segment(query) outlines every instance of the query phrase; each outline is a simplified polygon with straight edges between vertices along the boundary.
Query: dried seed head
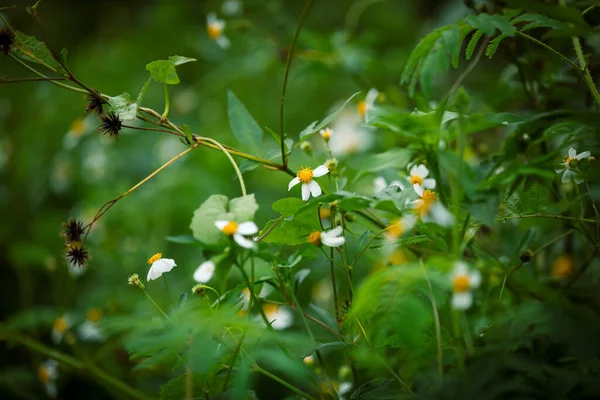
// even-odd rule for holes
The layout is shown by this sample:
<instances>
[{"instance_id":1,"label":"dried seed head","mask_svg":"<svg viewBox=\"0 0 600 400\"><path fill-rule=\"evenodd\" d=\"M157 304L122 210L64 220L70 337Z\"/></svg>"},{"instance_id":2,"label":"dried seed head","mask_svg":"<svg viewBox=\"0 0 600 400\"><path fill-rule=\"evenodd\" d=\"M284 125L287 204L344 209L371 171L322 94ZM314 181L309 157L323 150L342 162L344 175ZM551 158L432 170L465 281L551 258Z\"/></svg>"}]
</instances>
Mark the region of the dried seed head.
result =
<instances>
[{"instance_id":1,"label":"dried seed head","mask_svg":"<svg viewBox=\"0 0 600 400\"><path fill-rule=\"evenodd\" d=\"M521 252L519 256L520 260L524 263L528 263L532 261L534 257L534 253L529 249L528 249L521 251Z\"/></svg>"},{"instance_id":2,"label":"dried seed head","mask_svg":"<svg viewBox=\"0 0 600 400\"><path fill-rule=\"evenodd\" d=\"M85 231L84 224L80 221L72 218L67 221L68 222L63 223L63 227L62 236L64 237L67 244L74 242L78 242L81 241L81 238Z\"/></svg>"},{"instance_id":3,"label":"dried seed head","mask_svg":"<svg viewBox=\"0 0 600 400\"><path fill-rule=\"evenodd\" d=\"M108 135L117 139L121 129L122 129L122 122L117 114L111 111L107 114L100 117L102 122L99 129L104 135L108 134Z\"/></svg>"},{"instance_id":4,"label":"dried seed head","mask_svg":"<svg viewBox=\"0 0 600 400\"><path fill-rule=\"evenodd\" d=\"M6 55L9 53L13 44L15 39L15 35L13 31L9 28L6 28L0 27L0 52L2 52Z\"/></svg>"},{"instance_id":5,"label":"dried seed head","mask_svg":"<svg viewBox=\"0 0 600 400\"><path fill-rule=\"evenodd\" d=\"M67 247L65 253L65 257L67 261L72 265L80 268L86 266L88 261L90 257L89 253L82 243L78 242L71 242Z\"/></svg>"},{"instance_id":6,"label":"dried seed head","mask_svg":"<svg viewBox=\"0 0 600 400\"><path fill-rule=\"evenodd\" d=\"M93 111L99 115L103 115L103 105L107 103L101 96L99 92L95 89L91 90L95 93L86 93L85 98L88 103L86 107L86 112L90 112Z\"/></svg>"}]
</instances>

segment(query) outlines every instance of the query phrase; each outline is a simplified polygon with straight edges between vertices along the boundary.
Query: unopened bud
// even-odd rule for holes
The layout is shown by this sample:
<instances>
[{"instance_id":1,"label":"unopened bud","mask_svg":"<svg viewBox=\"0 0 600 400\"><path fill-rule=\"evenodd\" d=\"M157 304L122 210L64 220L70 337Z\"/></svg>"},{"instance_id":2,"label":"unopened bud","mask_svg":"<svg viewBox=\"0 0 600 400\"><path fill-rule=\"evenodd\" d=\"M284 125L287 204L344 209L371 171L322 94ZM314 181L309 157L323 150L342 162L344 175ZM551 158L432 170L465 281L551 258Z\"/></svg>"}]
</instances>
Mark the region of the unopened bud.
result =
<instances>
[{"instance_id":1,"label":"unopened bud","mask_svg":"<svg viewBox=\"0 0 600 400\"><path fill-rule=\"evenodd\" d=\"M143 283L140 279L137 273L133 273L128 279L128 284L140 290L144 290L145 288L144 284Z\"/></svg>"},{"instance_id":2,"label":"unopened bud","mask_svg":"<svg viewBox=\"0 0 600 400\"><path fill-rule=\"evenodd\" d=\"M303 141L300 146L301 150L307 154L307 155L312 156L312 146L310 142L306 141Z\"/></svg>"},{"instance_id":3,"label":"unopened bud","mask_svg":"<svg viewBox=\"0 0 600 400\"><path fill-rule=\"evenodd\" d=\"M196 284L191 290L193 294L199 296L203 297L206 295L205 288L206 290L206 285L200 284Z\"/></svg>"},{"instance_id":4,"label":"unopened bud","mask_svg":"<svg viewBox=\"0 0 600 400\"><path fill-rule=\"evenodd\" d=\"M335 158L331 158L333 159L326 160L324 164L327 168L332 176L337 176L338 172L338 160Z\"/></svg>"}]
</instances>

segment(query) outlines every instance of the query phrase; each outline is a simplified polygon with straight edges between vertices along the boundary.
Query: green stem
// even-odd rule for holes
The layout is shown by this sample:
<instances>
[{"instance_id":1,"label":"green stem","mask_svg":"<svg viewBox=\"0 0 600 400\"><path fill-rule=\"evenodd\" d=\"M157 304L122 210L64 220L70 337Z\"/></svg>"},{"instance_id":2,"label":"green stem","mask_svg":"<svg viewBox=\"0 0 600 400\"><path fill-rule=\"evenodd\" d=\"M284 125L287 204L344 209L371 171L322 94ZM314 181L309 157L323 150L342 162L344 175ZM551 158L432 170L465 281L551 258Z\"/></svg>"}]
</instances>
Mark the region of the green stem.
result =
<instances>
[{"instance_id":1,"label":"green stem","mask_svg":"<svg viewBox=\"0 0 600 400\"><path fill-rule=\"evenodd\" d=\"M581 73L595 102L597 107L600 108L600 94L592 77L589 69L587 65L587 61L584 54L578 37L571 37L572 41L580 66Z\"/></svg>"},{"instance_id":2,"label":"green stem","mask_svg":"<svg viewBox=\"0 0 600 400\"><path fill-rule=\"evenodd\" d=\"M254 299L254 300L259 306L260 313L261 317L269 329L271 328L270 323L254 290L254 288L247 274L242 265L240 265L236 260L236 264L240 270L246 282L251 295ZM248 308L248 312L250 313L251 312L250 308Z\"/></svg>"},{"instance_id":3,"label":"green stem","mask_svg":"<svg viewBox=\"0 0 600 400\"><path fill-rule=\"evenodd\" d=\"M284 108L288 77L293 57L294 52L299 35L307 15L315 0L307 0L300 16L287 57L282 86L282 90L280 106L280 142L283 168L287 168L287 163L284 139Z\"/></svg>"},{"instance_id":4,"label":"green stem","mask_svg":"<svg viewBox=\"0 0 600 400\"><path fill-rule=\"evenodd\" d=\"M164 274L162 275L165 285L167 294L168 302L168 306L171 307L173 303L172 304L172 299L170 293L170 291L168 283L166 276L166 274Z\"/></svg>"},{"instance_id":5,"label":"green stem","mask_svg":"<svg viewBox=\"0 0 600 400\"><path fill-rule=\"evenodd\" d=\"M36 352L44 355L50 358L54 359L62 364L85 373L86 372L91 373L98 381L103 382L113 387L121 392L131 398L143 400L148 400L153 398L140 391L129 386L124 382L113 376L89 362L82 362L66 354L49 347L33 339L27 337L18 332L14 332L3 327L0 327L0 340L16 342Z\"/></svg>"},{"instance_id":6,"label":"green stem","mask_svg":"<svg viewBox=\"0 0 600 400\"><path fill-rule=\"evenodd\" d=\"M562 59L576 70L580 72L580 67L576 64L574 63L561 53L552 47L529 35L519 31L517 31L517 34L535 43L556 55Z\"/></svg>"},{"instance_id":7,"label":"green stem","mask_svg":"<svg viewBox=\"0 0 600 400\"><path fill-rule=\"evenodd\" d=\"M84 93L89 93L82 89L78 88L58 82L52 79L48 79L49 77L38 71L34 68L22 61L11 53L7 54L14 60L30 71L42 78L43 78L52 84L75 92Z\"/></svg>"},{"instance_id":8,"label":"green stem","mask_svg":"<svg viewBox=\"0 0 600 400\"><path fill-rule=\"evenodd\" d=\"M558 219L578 221L583 222L596 223L596 220L592 219L584 218L579 218L567 216L560 215L536 213L536 214L525 215L507 216L496 218L496 221L502 221L514 219L538 218L545 218Z\"/></svg>"},{"instance_id":9,"label":"green stem","mask_svg":"<svg viewBox=\"0 0 600 400\"><path fill-rule=\"evenodd\" d=\"M428 286L434 319L435 327L436 338L437 352L437 363L438 373L440 380L443 378L443 356L442 347L441 328L439 314L431 282L424 264L421 258L420 263Z\"/></svg>"},{"instance_id":10,"label":"green stem","mask_svg":"<svg viewBox=\"0 0 600 400\"><path fill-rule=\"evenodd\" d=\"M231 373L234 367L235 361L242 347L242 343L245 337L245 332L244 332L239 340L237 345L233 353L229 363L229 367L225 378L223 383L222 392L226 392L228 383Z\"/></svg>"},{"instance_id":11,"label":"green stem","mask_svg":"<svg viewBox=\"0 0 600 400\"><path fill-rule=\"evenodd\" d=\"M165 120L167 117L169 113L170 103L169 98L168 87L166 83L164 85L165 106L165 107L164 111L161 117L161 120Z\"/></svg>"},{"instance_id":12,"label":"green stem","mask_svg":"<svg viewBox=\"0 0 600 400\"><path fill-rule=\"evenodd\" d=\"M243 196L246 196L246 189L242 174L240 170L235 161L231 155L224 147L224 146L217 141L207 137L199 138L200 139L212 143L218 147L226 156L230 162L234 169L237 175L240 185Z\"/></svg>"},{"instance_id":13,"label":"green stem","mask_svg":"<svg viewBox=\"0 0 600 400\"><path fill-rule=\"evenodd\" d=\"M316 398L301 390L290 384L284 380L255 364L254 365L254 369L258 372L274 380L279 383L306 399L311 400L317 400Z\"/></svg>"},{"instance_id":14,"label":"green stem","mask_svg":"<svg viewBox=\"0 0 600 400\"><path fill-rule=\"evenodd\" d=\"M330 273L331 277L332 287L334 298L334 305L336 320L338 326L338 330L339 330L341 321L339 313L339 309L337 293L337 287L336 283L334 266L334 262L333 255L334 257L333 248L330 248Z\"/></svg>"},{"instance_id":15,"label":"green stem","mask_svg":"<svg viewBox=\"0 0 600 400\"><path fill-rule=\"evenodd\" d=\"M172 320L152 298L147 292L146 290L143 290L144 293L148 299L157 310L172 324L175 325L173 321Z\"/></svg>"}]
</instances>

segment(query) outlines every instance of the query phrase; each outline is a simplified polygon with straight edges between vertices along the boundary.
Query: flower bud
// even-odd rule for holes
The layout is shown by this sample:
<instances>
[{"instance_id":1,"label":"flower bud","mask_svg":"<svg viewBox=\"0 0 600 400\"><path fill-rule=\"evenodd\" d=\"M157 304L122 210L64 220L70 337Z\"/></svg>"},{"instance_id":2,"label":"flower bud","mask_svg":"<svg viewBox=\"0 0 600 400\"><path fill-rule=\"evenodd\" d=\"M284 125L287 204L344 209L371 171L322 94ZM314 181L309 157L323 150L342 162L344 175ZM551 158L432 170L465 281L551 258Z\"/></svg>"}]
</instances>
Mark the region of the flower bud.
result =
<instances>
[{"instance_id":1,"label":"flower bud","mask_svg":"<svg viewBox=\"0 0 600 400\"><path fill-rule=\"evenodd\" d=\"M140 279L137 273L133 273L128 279L128 284L140 290L144 290L146 288L145 287L143 283Z\"/></svg>"},{"instance_id":2,"label":"flower bud","mask_svg":"<svg viewBox=\"0 0 600 400\"><path fill-rule=\"evenodd\" d=\"M312 156L312 146L310 142L306 141L303 141L300 146L301 150L307 154L308 156Z\"/></svg>"}]
</instances>

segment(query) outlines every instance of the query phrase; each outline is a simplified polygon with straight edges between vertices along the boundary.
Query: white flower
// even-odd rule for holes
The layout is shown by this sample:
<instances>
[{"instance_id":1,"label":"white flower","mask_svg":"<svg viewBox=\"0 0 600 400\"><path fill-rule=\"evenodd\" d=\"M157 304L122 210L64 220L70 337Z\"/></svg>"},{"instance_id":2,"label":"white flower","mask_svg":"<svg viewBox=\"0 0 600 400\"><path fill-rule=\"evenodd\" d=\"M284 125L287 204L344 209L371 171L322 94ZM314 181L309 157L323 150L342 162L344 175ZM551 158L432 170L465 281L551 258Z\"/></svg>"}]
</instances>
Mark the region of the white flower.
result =
<instances>
[{"instance_id":1,"label":"white flower","mask_svg":"<svg viewBox=\"0 0 600 400\"><path fill-rule=\"evenodd\" d=\"M99 308L94 308L89 310L86 314L86 320L79 326L78 330L78 334L80 338L84 341L100 341L104 340L104 336L97 322L102 318L102 312Z\"/></svg>"},{"instance_id":2,"label":"white flower","mask_svg":"<svg viewBox=\"0 0 600 400\"><path fill-rule=\"evenodd\" d=\"M452 307L459 310L466 310L472 305L473 299L471 289L476 289L481 284L481 275L478 270L474 269L470 272L467 265L463 262L455 262L454 268L450 275L453 290Z\"/></svg>"},{"instance_id":3,"label":"white flower","mask_svg":"<svg viewBox=\"0 0 600 400\"><path fill-rule=\"evenodd\" d=\"M361 118L368 122L369 118L368 111L374 108L374 104L376 100L380 93L375 88L371 88L367 93L366 97L364 101L359 102L358 107L358 112Z\"/></svg>"},{"instance_id":4,"label":"white flower","mask_svg":"<svg viewBox=\"0 0 600 400\"><path fill-rule=\"evenodd\" d=\"M339 226L329 231L325 231L321 232L317 231L313 231L308 237L307 241L312 244L316 246L325 245L329 247L337 247L341 246L345 243L345 239L342 235L342 226Z\"/></svg>"},{"instance_id":5,"label":"white flower","mask_svg":"<svg viewBox=\"0 0 600 400\"><path fill-rule=\"evenodd\" d=\"M451 226L455 219L442 203L438 201L435 192L429 189L425 190L418 184L414 184L413 187L415 191L421 198L416 200L412 203L415 210L424 222L433 222L446 227Z\"/></svg>"},{"instance_id":6,"label":"white flower","mask_svg":"<svg viewBox=\"0 0 600 400\"><path fill-rule=\"evenodd\" d=\"M147 281L158 279L164 273L171 271L176 265L173 259L166 259L162 258L162 253L157 253L148 260L148 264L151 264L151 266L147 276Z\"/></svg>"},{"instance_id":7,"label":"white flower","mask_svg":"<svg viewBox=\"0 0 600 400\"><path fill-rule=\"evenodd\" d=\"M402 190L406 189L405 188L403 184L398 180L394 180L392 181L388 184L385 178L381 176L378 177L373 180L374 189L374 193L378 193L385 189L385 188L394 186L398 187Z\"/></svg>"},{"instance_id":8,"label":"white flower","mask_svg":"<svg viewBox=\"0 0 600 400\"><path fill-rule=\"evenodd\" d=\"M325 129L321 129L319 132L319 133L323 138L325 142L329 142L329 141L333 135L333 131L331 128L327 128Z\"/></svg>"},{"instance_id":9,"label":"white flower","mask_svg":"<svg viewBox=\"0 0 600 400\"><path fill-rule=\"evenodd\" d=\"M270 303L268 303L263 306L263 310L267 318L273 329L278 330L282 330L292 326L293 322L293 313L286 307L285 307Z\"/></svg>"},{"instance_id":10,"label":"white flower","mask_svg":"<svg viewBox=\"0 0 600 400\"><path fill-rule=\"evenodd\" d=\"M52 359L47 359L39 366L38 371L38 378L43 385L49 398L56 398L57 394L56 381L59 375L58 368L59 364L56 360Z\"/></svg>"},{"instance_id":11,"label":"white flower","mask_svg":"<svg viewBox=\"0 0 600 400\"><path fill-rule=\"evenodd\" d=\"M579 175L580 171L578 165L580 160L590 157L591 154L588 150L577 155L577 151L573 148L568 149L568 156L564 160L561 167L555 170L559 174L564 171L561 180L564 183L568 183L572 178L577 185L583 182L583 179Z\"/></svg>"},{"instance_id":12,"label":"white flower","mask_svg":"<svg viewBox=\"0 0 600 400\"><path fill-rule=\"evenodd\" d=\"M204 283L208 282L213 276L215 271L215 265L213 261L208 260L202 263L196 270L193 275L193 279L197 282Z\"/></svg>"},{"instance_id":13,"label":"white flower","mask_svg":"<svg viewBox=\"0 0 600 400\"><path fill-rule=\"evenodd\" d=\"M429 169L423 164L416 166L411 166L409 174L410 175L408 179L411 185L418 184L426 189L435 189L436 185L436 181L431 178L426 178L429 174Z\"/></svg>"},{"instance_id":14,"label":"white flower","mask_svg":"<svg viewBox=\"0 0 600 400\"><path fill-rule=\"evenodd\" d=\"M388 240L395 240L414 227L416 221L416 217L411 214L406 214L399 219L391 222L389 227L386 229L385 234Z\"/></svg>"},{"instance_id":15,"label":"white flower","mask_svg":"<svg viewBox=\"0 0 600 400\"><path fill-rule=\"evenodd\" d=\"M208 36L216 42L221 48L225 49L229 48L231 43L229 39L225 36L223 34L224 29L226 24L224 20L218 19L215 13L208 13L207 16L207 30Z\"/></svg>"},{"instance_id":16,"label":"white flower","mask_svg":"<svg viewBox=\"0 0 600 400\"><path fill-rule=\"evenodd\" d=\"M302 200L307 201L310 197L311 193L313 197L317 197L321 195L322 190L318 183L312 179L326 175L329 171L325 165L321 165L313 170L308 167L303 168L299 170L296 177L290 181L288 188L288 192L293 187L299 183L302 183Z\"/></svg>"},{"instance_id":17,"label":"white flower","mask_svg":"<svg viewBox=\"0 0 600 400\"><path fill-rule=\"evenodd\" d=\"M71 317L65 314L54 321L53 327L51 333L51 339L55 344L59 344L62 340L64 336L67 331L71 326L73 321Z\"/></svg>"},{"instance_id":18,"label":"white flower","mask_svg":"<svg viewBox=\"0 0 600 400\"><path fill-rule=\"evenodd\" d=\"M356 112L345 110L340 115L333 124L332 129L335 133L330 139L329 146L334 156L339 157L367 150L373 145L374 140L372 130L361 125L361 118Z\"/></svg>"},{"instance_id":19,"label":"white flower","mask_svg":"<svg viewBox=\"0 0 600 400\"><path fill-rule=\"evenodd\" d=\"M221 10L225 15L230 16L238 16L242 14L243 12L243 2L240 0L224 0L221 6Z\"/></svg>"},{"instance_id":20,"label":"white flower","mask_svg":"<svg viewBox=\"0 0 600 400\"><path fill-rule=\"evenodd\" d=\"M244 236L252 235L258 232L258 228L255 223L250 221L241 223L239 224L233 221L219 220L215 222L215 226L220 230L227 236L232 236L236 243L242 247L250 249L256 245L253 241L246 238Z\"/></svg>"}]
</instances>

